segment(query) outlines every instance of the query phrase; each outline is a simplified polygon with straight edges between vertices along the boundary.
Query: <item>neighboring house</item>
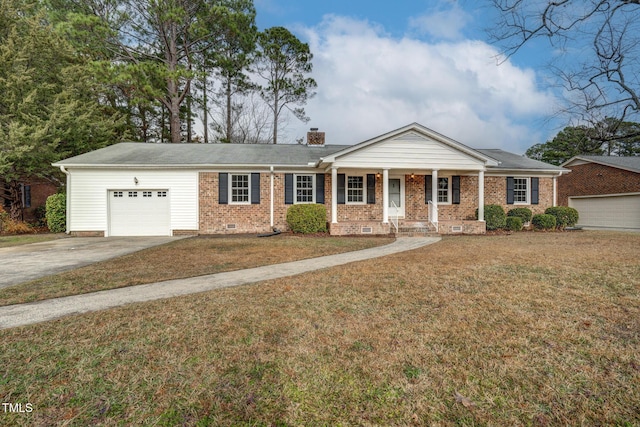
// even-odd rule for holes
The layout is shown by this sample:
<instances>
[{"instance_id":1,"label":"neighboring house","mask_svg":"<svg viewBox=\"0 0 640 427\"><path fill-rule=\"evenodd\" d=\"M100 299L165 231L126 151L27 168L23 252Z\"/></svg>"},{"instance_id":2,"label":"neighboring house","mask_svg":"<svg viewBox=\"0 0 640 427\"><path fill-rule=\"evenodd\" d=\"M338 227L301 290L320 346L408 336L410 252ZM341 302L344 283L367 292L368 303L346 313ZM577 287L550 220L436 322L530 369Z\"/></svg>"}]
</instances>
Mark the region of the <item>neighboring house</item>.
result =
<instances>
[{"instance_id":1,"label":"neighboring house","mask_svg":"<svg viewBox=\"0 0 640 427\"><path fill-rule=\"evenodd\" d=\"M577 225L588 227L605 227L631 229L640 229L640 157L592 156L583 155L574 157L561 165L573 172L558 178L558 201L560 205L573 207L578 210L579 220Z\"/></svg>"},{"instance_id":2,"label":"neighboring house","mask_svg":"<svg viewBox=\"0 0 640 427\"><path fill-rule=\"evenodd\" d=\"M556 179L565 169L499 150L475 150L418 124L412 124L350 147L324 144L324 132L309 132L307 145L176 144L121 143L55 163L67 176L68 207L67 230L75 235L160 235L238 233L256 233L270 231L273 227L286 230L286 213L289 206L299 203L325 204L331 235L384 234L395 231L397 226L437 229L441 233L485 233L484 204L498 204L506 208L525 206L538 213L555 204Z\"/></svg>"},{"instance_id":3,"label":"neighboring house","mask_svg":"<svg viewBox=\"0 0 640 427\"><path fill-rule=\"evenodd\" d=\"M42 178L35 177L31 177L20 180L17 184L16 189L16 196L20 202L22 209L21 214L19 219L29 222L34 222L43 218L38 218L39 213L37 212L38 208L44 208L47 198L51 195L56 193L58 188L55 184ZM0 183L0 204L6 212L10 212L12 199L11 195L12 191L8 184L4 184Z\"/></svg>"}]
</instances>

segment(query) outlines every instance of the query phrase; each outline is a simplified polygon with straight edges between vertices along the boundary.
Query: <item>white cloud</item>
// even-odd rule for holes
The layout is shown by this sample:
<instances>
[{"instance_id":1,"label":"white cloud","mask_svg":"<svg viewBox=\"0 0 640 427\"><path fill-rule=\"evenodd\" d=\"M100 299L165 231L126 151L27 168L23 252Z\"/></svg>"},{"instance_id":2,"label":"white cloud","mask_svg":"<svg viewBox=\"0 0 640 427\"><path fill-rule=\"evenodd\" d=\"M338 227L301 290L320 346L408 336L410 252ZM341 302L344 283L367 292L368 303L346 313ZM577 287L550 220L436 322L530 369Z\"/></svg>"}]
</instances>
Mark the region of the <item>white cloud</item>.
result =
<instances>
[{"instance_id":1,"label":"white cloud","mask_svg":"<svg viewBox=\"0 0 640 427\"><path fill-rule=\"evenodd\" d=\"M467 40L431 43L408 37L395 39L384 33L383 29L371 23L337 16L326 16L317 27L304 29L304 34L314 55L314 77L318 84L317 94L305 107L312 120L309 124L301 125L291 122L289 130L290 139L303 136L309 127L319 127L327 133L327 142L331 144L354 144L413 122L417 122L475 148L501 148L522 154L531 145L544 141L547 136L531 128L536 119L548 112L552 102L551 96L537 89L534 71L520 69L507 62L498 66L494 60L497 50L483 42Z\"/></svg>"},{"instance_id":2,"label":"white cloud","mask_svg":"<svg viewBox=\"0 0 640 427\"><path fill-rule=\"evenodd\" d=\"M438 10L437 9L431 10L419 16L410 18L409 23L410 30L420 35L428 35L437 39L458 39L462 38L462 32L466 25L472 21L472 17L455 3L452 7Z\"/></svg>"}]
</instances>

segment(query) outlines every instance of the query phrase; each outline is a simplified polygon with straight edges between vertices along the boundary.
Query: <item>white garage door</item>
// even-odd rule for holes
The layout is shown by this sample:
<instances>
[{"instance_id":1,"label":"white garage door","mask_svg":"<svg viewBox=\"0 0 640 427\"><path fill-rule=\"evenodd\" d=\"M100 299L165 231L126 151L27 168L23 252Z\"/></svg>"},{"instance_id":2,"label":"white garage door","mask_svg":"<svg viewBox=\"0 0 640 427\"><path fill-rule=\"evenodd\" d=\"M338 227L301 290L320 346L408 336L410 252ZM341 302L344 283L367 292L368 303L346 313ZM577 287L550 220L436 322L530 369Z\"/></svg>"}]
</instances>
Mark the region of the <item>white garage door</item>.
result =
<instances>
[{"instance_id":1,"label":"white garage door","mask_svg":"<svg viewBox=\"0 0 640 427\"><path fill-rule=\"evenodd\" d=\"M623 228L634 229L640 229L640 194L633 195L617 195L598 197L577 197L569 198L569 206L578 210L579 216L578 225L582 226Z\"/></svg>"},{"instance_id":2,"label":"white garage door","mask_svg":"<svg viewBox=\"0 0 640 427\"><path fill-rule=\"evenodd\" d=\"M109 195L109 235L114 236L165 236L170 235L170 207L168 190L110 190Z\"/></svg>"}]
</instances>

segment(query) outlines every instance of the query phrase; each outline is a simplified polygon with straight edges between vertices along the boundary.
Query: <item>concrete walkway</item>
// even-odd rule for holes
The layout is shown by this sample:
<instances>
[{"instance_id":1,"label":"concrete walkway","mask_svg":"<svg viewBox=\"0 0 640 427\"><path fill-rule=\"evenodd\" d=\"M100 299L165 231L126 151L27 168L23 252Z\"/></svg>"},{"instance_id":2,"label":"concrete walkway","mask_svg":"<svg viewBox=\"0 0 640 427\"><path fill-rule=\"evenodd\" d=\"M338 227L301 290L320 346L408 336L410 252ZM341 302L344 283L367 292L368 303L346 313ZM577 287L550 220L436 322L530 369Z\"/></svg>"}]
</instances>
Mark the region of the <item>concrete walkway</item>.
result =
<instances>
[{"instance_id":1,"label":"concrete walkway","mask_svg":"<svg viewBox=\"0 0 640 427\"><path fill-rule=\"evenodd\" d=\"M115 289L74 296L64 297L31 303L0 307L0 329L4 329L42 322L70 315L96 311L138 302L144 302L209 291L295 275L311 271L379 257L419 248L439 241L440 237L428 237L399 238L391 244L362 250L285 263L183 279L179 279Z\"/></svg>"}]
</instances>

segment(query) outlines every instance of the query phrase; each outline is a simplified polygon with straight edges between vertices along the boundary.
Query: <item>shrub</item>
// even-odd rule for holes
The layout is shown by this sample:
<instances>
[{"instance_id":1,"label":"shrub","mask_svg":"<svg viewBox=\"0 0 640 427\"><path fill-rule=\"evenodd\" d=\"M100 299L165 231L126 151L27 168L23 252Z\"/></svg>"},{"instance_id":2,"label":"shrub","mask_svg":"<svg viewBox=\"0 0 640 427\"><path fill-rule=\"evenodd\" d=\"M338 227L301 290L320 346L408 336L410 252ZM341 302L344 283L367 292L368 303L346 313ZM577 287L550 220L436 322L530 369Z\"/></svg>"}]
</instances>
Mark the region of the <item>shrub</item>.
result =
<instances>
[{"instance_id":1,"label":"shrub","mask_svg":"<svg viewBox=\"0 0 640 427\"><path fill-rule=\"evenodd\" d=\"M514 231L518 231L522 230L523 227L523 223L521 218L517 216L507 216L506 221L506 228L509 230Z\"/></svg>"},{"instance_id":2,"label":"shrub","mask_svg":"<svg viewBox=\"0 0 640 427\"><path fill-rule=\"evenodd\" d=\"M556 226L556 217L552 215L546 214L537 214L532 217L532 223L536 229L546 229L544 230L554 229Z\"/></svg>"},{"instance_id":3,"label":"shrub","mask_svg":"<svg viewBox=\"0 0 640 427\"><path fill-rule=\"evenodd\" d=\"M298 204L290 207L287 212L286 219L287 223L293 232L298 233L309 233L326 232L326 209L324 205L320 204Z\"/></svg>"},{"instance_id":4,"label":"shrub","mask_svg":"<svg viewBox=\"0 0 640 427\"><path fill-rule=\"evenodd\" d=\"M526 208L522 207L524 208L514 208L508 211L507 216L508 217L517 217L521 219L522 224L524 224L530 222L532 218L532 212L530 209Z\"/></svg>"},{"instance_id":5,"label":"shrub","mask_svg":"<svg viewBox=\"0 0 640 427\"><path fill-rule=\"evenodd\" d=\"M22 221L16 221L10 218L10 215L0 206L0 232L6 234L21 234L30 233L34 230L26 223Z\"/></svg>"},{"instance_id":6,"label":"shrub","mask_svg":"<svg viewBox=\"0 0 640 427\"><path fill-rule=\"evenodd\" d=\"M484 218L486 225L487 230L495 230L503 228L506 226L506 216L503 208L499 205L484 205ZM476 208L476 220L478 217L478 211Z\"/></svg>"},{"instance_id":7,"label":"shrub","mask_svg":"<svg viewBox=\"0 0 640 427\"><path fill-rule=\"evenodd\" d=\"M579 215L577 210L570 207L558 206L556 207L550 207L545 210L545 214L553 215L556 219L556 225L558 228L573 227L577 223Z\"/></svg>"},{"instance_id":8,"label":"shrub","mask_svg":"<svg viewBox=\"0 0 640 427\"><path fill-rule=\"evenodd\" d=\"M58 193L48 197L46 201L46 215L47 225L50 231L54 233L65 232L66 230L66 195L63 193Z\"/></svg>"}]
</instances>

